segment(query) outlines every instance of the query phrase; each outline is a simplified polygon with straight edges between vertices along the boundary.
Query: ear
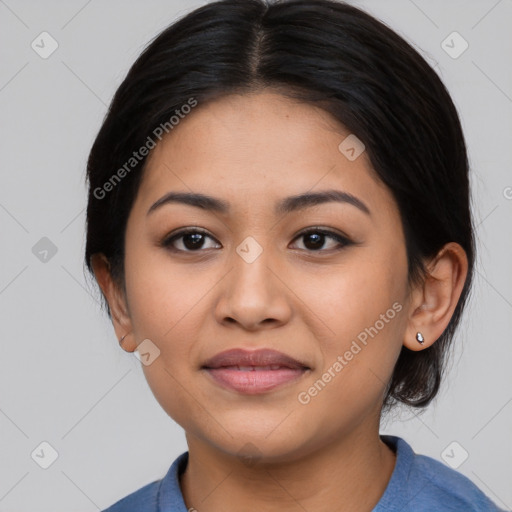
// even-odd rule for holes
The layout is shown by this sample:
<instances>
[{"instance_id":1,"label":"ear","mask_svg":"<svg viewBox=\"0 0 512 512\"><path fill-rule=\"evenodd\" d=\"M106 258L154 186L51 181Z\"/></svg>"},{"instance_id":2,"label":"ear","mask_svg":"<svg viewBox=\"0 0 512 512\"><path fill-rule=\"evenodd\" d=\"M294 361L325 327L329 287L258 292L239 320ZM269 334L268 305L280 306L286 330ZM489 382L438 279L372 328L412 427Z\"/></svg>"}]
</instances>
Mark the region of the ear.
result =
<instances>
[{"instance_id":1,"label":"ear","mask_svg":"<svg viewBox=\"0 0 512 512\"><path fill-rule=\"evenodd\" d=\"M109 306L116 335L119 341L125 336L121 345L124 350L128 352L133 352L137 347L132 331L132 323L124 294L113 280L110 269L110 263L104 254L100 253L96 253L91 256L91 264L97 281L107 301Z\"/></svg>"},{"instance_id":2,"label":"ear","mask_svg":"<svg viewBox=\"0 0 512 512\"><path fill-rule=\"evenodd\" d=\"M423 283L416 286L413 292L408 324L405 333L404 345L411 350L416 351L429 347L440 337L448 325L462 293L468 270L468 262L466 253L460 245L454 242L450 242L443 247L427 266L427 274ZM421 345L416 338L418 332L422 334L424 341Z\"/></svg>"}]
</instances>

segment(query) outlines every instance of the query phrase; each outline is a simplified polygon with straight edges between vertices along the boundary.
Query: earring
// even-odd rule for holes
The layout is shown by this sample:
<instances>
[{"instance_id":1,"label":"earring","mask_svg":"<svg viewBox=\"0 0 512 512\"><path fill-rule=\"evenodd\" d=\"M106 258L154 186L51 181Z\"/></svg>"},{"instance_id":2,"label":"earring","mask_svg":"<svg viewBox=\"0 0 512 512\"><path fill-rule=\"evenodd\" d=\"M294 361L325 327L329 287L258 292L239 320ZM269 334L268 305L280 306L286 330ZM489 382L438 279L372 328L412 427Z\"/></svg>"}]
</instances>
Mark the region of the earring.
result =
<instances>
[{"instance_id":1,"label":"earring","mask_svg":"<svg viewBox=\"0 0 512 512\"><path fill-rule=\"evenodd\" d=\"M422 346L424 342L424 338L421 332L417 332L416 335L416 339Z\"/></svg>"}]
</instances>

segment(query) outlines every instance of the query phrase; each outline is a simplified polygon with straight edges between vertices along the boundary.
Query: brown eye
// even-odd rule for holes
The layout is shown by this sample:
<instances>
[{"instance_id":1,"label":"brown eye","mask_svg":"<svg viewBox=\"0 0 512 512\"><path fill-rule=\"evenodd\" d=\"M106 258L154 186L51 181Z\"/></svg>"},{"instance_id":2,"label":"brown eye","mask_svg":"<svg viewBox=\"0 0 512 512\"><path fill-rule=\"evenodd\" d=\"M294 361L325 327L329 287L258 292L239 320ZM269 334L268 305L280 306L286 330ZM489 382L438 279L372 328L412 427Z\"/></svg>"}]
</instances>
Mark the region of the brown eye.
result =
<instances>
[{"instance_id":1,"label":"brown eye","mask_svg":"<svg viewBox=\"0 0 512 512\"><path fill-rule=\"evenodd\" d=\"M185 252L196 252L202 249L216 248L214 247L205 247L205 243L208 239L215 241L212 237L202 230L194 229L188 229L179 232L165 239L161 244L162 246L170 249L171 250Z\"/></svg>"},{"instance_id":2,"label":"brown eye","mask_svg":"<svg viewBox=\"0 0 512 512\"><path fill-rule=\"evenodd\" d=\"M348 238L337 233L331 231L316 229L312 229L302 233L295 239L303 239L304 248L309 251L326 251L344 247L350 244L351 242ZM335 241L334 245L332 241Z\"/></svg>"}]
</instances>

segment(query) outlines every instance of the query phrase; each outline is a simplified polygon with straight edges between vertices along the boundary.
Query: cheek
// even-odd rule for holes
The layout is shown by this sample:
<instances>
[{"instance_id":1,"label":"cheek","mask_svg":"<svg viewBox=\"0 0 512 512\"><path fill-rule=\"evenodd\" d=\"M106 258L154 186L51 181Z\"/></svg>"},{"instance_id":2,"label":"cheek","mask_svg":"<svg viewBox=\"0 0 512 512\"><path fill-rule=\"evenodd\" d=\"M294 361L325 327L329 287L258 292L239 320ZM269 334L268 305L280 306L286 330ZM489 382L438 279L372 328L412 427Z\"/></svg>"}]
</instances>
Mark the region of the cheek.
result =
<instances>
[{"instance_id":1,"label":"cheek","mask_svg":"<svg viewBox=\"0 0 512 512\"><path fill-rule=\"evenodd\" d=\"M175 388L172 377L179 379L180 383L186 384L187 373L186 369L191 367L195 361L194 355L196 348L194 340L198 339L198 332L208 313L205 309L206 305L205 292L212 286L209 279L202 280L204 288L195 287L190 283L184 284L182 278L178 280L159 274L154 268L144 276L140 275L140 283L137 278L132 281L133 291L138 290L131 295L130 310L134 335L137 342L149 338L159 349L158 365L145 367L148 376L158 369L158 376L156 380L149 378L150 383L164 382L167 390ZM170 381L171 387L167 384L163 381ZM159 369L160 364L164 367ZM197 282L201 280L196 277Z\"/></svg>"},{"instance_id":2,"label":"cheek","mask_svg":"<svg viewBox=\"0 0 512 512\"><path fill-rule=\"evenodd\" d=\"M354 403L353 397L366 395L370 402L379 396L391 375L402 345L406 322L407 264L405 250L401 248L393 254L375 251L360 251L357 257L357 262L319 280L312 293L317 304L316 310L329 328L330 335L323 339L321 346L323 361L320 379L329 383L325 386L331 390L323 396L344 403Z\"/></svg>"},{"instance_id":3,"label":"cheek","mask_svg":"<svg viewBox=\"0 0 512 512\"><path fill-rule=\"evenodd\" d=\"M134 328L140 339L147 338L163 341L171 336L175 330L182 327L187 316L201 301L207 291L213 284L213 280L207 272L193 271L191 267L171 265L170 260L163 249L152 247L139 247L134 243L130 248L127 243L126 268L126 285L129 301L130 313Z\"/></svg>"},{"instance_id":4,"label":"cheek","mask_svg":"<svg viewBox=\"0 0 512 512\"><path fill-rule=\"evenodd\" d=\"M304 418L313 417L322 418L322 436L338 436L340 428L349 431L362 419L378 411L395 364L401 349L405 315L404 295L400 291L402 287L389 282L389 277L383 278L382 272L368 273L353 275L330 282L329 299L322 298L326 308L323 317L334 333L321 340L322 363L307 386L302 387L297 398Z\"/></svg>"},{"instance_id":5,"label":"cheek","mask_svg":"<svg viewBox=\"0 0 512 512\"><path fill-rule=\"evenodd\" d=\"M155 345L158 356L148 365L142 365L145 377L155 397L164 410L176 421L184 427L193 429L194 418L205 420L189 393L193 386L190 369L194 361L195 339L202 323L208 316L206 294L218 280L208 272L199 273L171 267L161 254L154 255L159 251L144 251L136 247L132 247L125 260L127 294L134 336L138 343L148 338Z\"/></svg>"},{"instance_id":6,"label":"cheek","mask_svg":"<svg viewBox=\"0 0 512 512\"><path fill-rule=\"evenodd\" d=\"M316 305L317 310L331 330L332 338L340 340L346 340L354 338L360 333L377 324L377 330L390 332L396 328L400 322L394 321L402 317L398 310L405 309L404 302L406 298L407 282L407 265L405 255L399 254L388 258L376 257L368 251L366 255L359 254L354 257L357 262L315 280L315 285L310 287L312 300Z\"/></svg>"}]
</instances>

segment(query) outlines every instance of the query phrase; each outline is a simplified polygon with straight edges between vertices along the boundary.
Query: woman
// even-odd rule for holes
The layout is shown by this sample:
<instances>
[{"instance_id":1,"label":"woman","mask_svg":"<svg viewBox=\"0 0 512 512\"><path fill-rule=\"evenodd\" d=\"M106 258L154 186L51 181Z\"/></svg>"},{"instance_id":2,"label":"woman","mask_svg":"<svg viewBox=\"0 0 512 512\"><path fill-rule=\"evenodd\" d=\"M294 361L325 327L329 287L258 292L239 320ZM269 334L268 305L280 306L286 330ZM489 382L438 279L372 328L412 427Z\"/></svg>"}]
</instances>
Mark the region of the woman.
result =
<instances>
[{"instance_id":1,"label":"woman","mask_svg":"<svg viewBox=\"0 0 512 512\"><path fill-rule=\"evenodd\" d=\"M106 307L124 351L138 351L149 386L162 407L185 431L189 450L176 459L163 479L149 484L108 508L109 512L134 511L375 511L500 510L469 479L431 458L415 454L403 438L379 435L380 416L399 403L418 408L428 406L439 390L444 361L470 290L475 256L465 142L456 110L441 80L418 53L386 26L354 7L328 0L246 1L225 0L200 7L166 29L143 51L118 89L89 156L86 263L101 287Z\"/></svg>"}]
</instances>

